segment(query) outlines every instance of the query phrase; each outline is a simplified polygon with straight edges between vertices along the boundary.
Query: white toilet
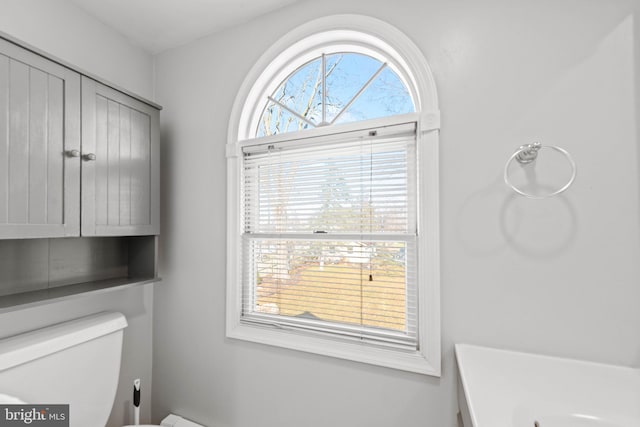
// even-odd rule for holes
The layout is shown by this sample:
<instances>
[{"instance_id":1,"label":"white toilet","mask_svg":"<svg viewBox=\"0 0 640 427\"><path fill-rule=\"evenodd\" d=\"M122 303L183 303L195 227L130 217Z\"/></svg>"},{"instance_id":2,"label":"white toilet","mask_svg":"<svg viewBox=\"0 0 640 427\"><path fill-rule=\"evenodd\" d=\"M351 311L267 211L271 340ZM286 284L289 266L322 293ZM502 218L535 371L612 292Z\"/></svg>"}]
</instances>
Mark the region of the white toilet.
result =
<instances>
[{"instance_id":1,"label":"white toilet","mask_svg":"<svg viewBox=\"0 0 640 427\"><path fill-rule=\"evenodd\" d=\"M0 403L6 404L24 402L35 404L69 404L70 418L70 427L104 427L109 417L114 402L119 376L123 335L123 329L127 327L126 318L121 313L105 312L46 327L0 340ZM172 415L163 420L162 426L175 427L195 427L199 425Z\"/></svg>"}]
</instances>

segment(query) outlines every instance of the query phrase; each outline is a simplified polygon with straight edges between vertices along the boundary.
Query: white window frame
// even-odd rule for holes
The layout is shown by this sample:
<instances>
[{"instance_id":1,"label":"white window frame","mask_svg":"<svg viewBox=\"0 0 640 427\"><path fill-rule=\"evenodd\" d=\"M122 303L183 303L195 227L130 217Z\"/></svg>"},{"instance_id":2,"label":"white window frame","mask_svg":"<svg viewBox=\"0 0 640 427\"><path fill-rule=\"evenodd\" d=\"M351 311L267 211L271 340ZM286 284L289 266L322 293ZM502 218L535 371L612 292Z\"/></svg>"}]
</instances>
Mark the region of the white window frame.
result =
<instances>
[{"instance_id":1,"label":"white window frame","mask_svg":"<svg viewBox=\"0 0 640 427\"><path fill-rule=\"evenodd\" d=\"M289 32L264 53L248 74L240 89L233 107L229 125L227 149L227 275L226 333L228 337L435 376L441 375L439 237L439 211L438 154L440 119L435 85L431 71L422 53L408 37L390 25L380 20L359 15L334 15L309 22ZM418 331L419 349L414 352L375 347L314 335L261 327L241 323L242 305L242 215L241 204L242 148L248 145L261 144L282 139L325 135L404 123L409 121L417 123L418 235ZM266 96L306 58L317 55L320 49L329 45L358 46L370 55L373 51L386 59L405 84L413 99L417 113L318 128L259 138L253 138Z\"/></svg>"}]
</instances>

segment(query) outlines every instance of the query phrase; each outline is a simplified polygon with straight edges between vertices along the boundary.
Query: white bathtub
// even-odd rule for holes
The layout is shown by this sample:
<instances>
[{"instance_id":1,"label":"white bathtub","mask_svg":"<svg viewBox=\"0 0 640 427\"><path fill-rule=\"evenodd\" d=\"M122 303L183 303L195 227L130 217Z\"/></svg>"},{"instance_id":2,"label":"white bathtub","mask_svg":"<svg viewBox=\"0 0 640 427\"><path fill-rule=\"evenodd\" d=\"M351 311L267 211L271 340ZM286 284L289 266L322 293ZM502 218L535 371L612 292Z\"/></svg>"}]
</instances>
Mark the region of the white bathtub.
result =
<instances>
[{"instance_id":1,"label":"white bathtub","mask_svg":"<svg viewBox=\"0 0 640 427\"><path fill-rule=\"evenodd\" d=\"M455 348L459 374L458 399L461 414L465 427L640 427L640 370L629 368L574 360L493 349L463 344L458 344Z\"/></svg>"}]
</instances>

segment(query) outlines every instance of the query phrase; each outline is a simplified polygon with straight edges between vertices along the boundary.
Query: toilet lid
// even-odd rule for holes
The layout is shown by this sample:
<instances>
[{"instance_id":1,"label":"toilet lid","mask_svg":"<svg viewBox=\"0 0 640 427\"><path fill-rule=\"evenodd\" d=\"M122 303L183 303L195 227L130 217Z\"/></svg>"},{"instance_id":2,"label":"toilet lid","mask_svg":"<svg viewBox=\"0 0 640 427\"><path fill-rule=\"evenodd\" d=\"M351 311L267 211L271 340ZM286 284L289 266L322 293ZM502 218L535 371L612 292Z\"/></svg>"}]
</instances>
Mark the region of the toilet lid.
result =
<instances>
[{"instance_id":1,"label":"toilet lid","mask_svg":"<svg viewBox=\"0 0 640 427\"><path fill-rule=\"evenodd\" d=\"M0 404L24 404L25 402L13 396L12 396L5 394L0 393Z\"/></svg>"}]
</instances>

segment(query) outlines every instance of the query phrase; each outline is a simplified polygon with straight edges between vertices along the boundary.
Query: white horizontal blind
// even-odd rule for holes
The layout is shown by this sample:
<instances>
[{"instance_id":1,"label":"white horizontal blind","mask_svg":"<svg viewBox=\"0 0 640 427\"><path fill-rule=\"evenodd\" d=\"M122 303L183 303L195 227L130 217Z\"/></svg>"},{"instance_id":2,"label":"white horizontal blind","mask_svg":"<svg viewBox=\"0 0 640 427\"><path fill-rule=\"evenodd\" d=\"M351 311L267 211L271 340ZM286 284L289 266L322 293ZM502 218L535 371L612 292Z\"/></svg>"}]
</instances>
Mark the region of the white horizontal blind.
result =
<instances>
[{"instance_id":1,"label":"white horizontal blind","mask_svg":"<svg viewBox=\"0 0 640 427\"><path fill-rule=\"evenodd\" d=\"M416 217L416 151L415 123L340 135L325 136L244 148L243 187L244 208L242 321L298 331L320 334L415 350L417 346Z\"/></svg>"}]
</instances>

